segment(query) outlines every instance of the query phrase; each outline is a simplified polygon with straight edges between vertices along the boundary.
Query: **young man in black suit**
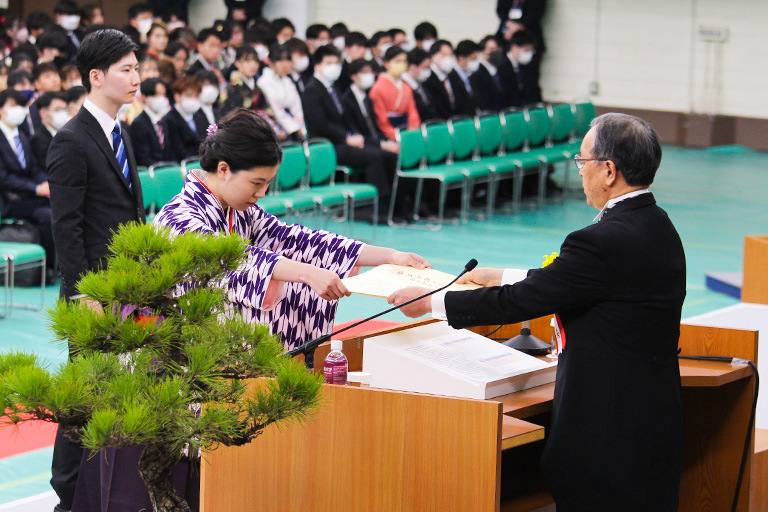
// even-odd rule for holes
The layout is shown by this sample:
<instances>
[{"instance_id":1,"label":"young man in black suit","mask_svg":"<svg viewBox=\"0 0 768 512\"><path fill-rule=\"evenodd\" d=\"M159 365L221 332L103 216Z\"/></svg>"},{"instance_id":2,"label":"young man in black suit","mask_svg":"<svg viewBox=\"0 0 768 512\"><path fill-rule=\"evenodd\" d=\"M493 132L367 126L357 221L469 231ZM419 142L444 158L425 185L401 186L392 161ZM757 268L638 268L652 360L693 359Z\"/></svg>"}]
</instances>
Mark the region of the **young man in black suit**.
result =
<instances>
[{"instance_id":1,"label":"young man in black suit","mask_svg":"<svg viewBox=\"0 0 768 512\"><path fill-rule=\"evenodd\" d=\"M434 100L435 104L433 108L436 118L445 120L453 115L455 107L455 96L453 90L453 84L449 77L449 73L453 70L456 62L452 47L448 41L443 40L439 40L430 46L428 53L431 59L430 70L431 68L431 74L423 84L424 88L430 96Z\"/></svg>"},{"instance_id":2,"label":"young man in black suit","mask_svg":"<svg viewBox=\"0 0 768 512\"><path fill-rule=\"evenodd\" d=\"M388 170L385 164L386 155L380 144L367 144L364 136L359 133L352 133L345 121L345 114L340 95L333 85L341 71L340 52L330 44L317 49L315 56L315 73L313 78L308 82L302 97L302 104L309 138L318 137L326 138L334 144L339 164L363 170L365 182L376 186L379 192L380 213L385 211L389 201L394 168Z\"/></svg>"},{"instance_id":3,"label":"young man in black suit","mask_svg":"<svg viewBox=\"0 0 768 512\"><path fill-rule=\"evenodd\" d=\"M478 109L478 104L477 95L471 83L470 77L480 68L480 59L479 61L480 48L478 44L470 40L463 40L456 45L455 52L457 63L453 71L459 79L461 86L456 88L457 104L465 115L474 116Z\"/></svg>"},{"instance_id":4,"label":"young man in black suit","mask_svg":"<svg viewBox=\"0 0 768 512\"><path fill-rule=\"evenodd\" d=\"M513 323L555 313L564 348L559 357L551 423L541 465L547 485L559 509L569 512L617 511L630 512L677 512L682 463L683 429L680 376L677 355L681 311L686 291L686 261L681 240L665 211L658 207L649 189L661 160L661 143L650 125L639 118L622 114L606 114L595 119L581 146L581 154L575 157L589 205L599 210L596 223L566 236L558 258L545 268L530 270L476 269L460 279L485 286L475 291L440 293L406 307L405 314L414 317L430 312L456 328ZM407 288L394 293L388 300L400 304L423 293L423 288Z\"/></svg>"},{"instance_id":5,"label":"young man in black suit","mask_svg":"<svg viewBox=\"0 0 768 512\"><path fill-rule=\"evenodd\" d=\"M132 103L139 86L137 45L120 31L107 29L95 31L83 40L77 55L77 66L89 94L78 114L57 133L50 145L47 164L53 215L53 232L62 276L60 296L67 298L77 294L77 283L84 273L104 268L112 235L124 223L145 221L142 193L130 136L120 129L117 114L122 104ZM57 433L54 449L51 484L61 500L56 510L71 510L82 452L80 445Z\"/></svg>"},{"instance_id":6,"label":"young man in black suit","mask_svg":"<svg viewBox=\"0 0 768 512\"><path fill-rule=\"evenodd\" d=\"M205 138L208 123L197 115L201 108L199 96L203 86L196 76L185 75L175 80L172 87L173 96L175 104L163 118L164 125L167 129L166 134L167 156L170 160L180 162L184 159L198 155L200 142Z\"/></svg>"},{"instance_id":7,"label":"young man in black suit","mask_svg":"<svg viewBox=\"0 0 768 512\"><path fill-rule=\"evenodd\" d=\"M420 119L424 122L438 117L436 100L432 96L430 92L425 89L424 84L429 78L432 73L430 68L431 64L431 60L427 52L421 48L417 47L409 51L407 55L408 70L400 76L411 87Z\"/></svg>"},{"instance_id":8,"label":"young man in black suit","mask_svg":"<svg viewBox=\"0 0 768 512\"><path fill-rule=\"evenodd\" d=\"M134 147L134 151L137 165L147 167L157 162L169 160L166 139L167 127L163 121L163 117L168 113L170 107L168 98L166 84L158 77L144 80L140 85L140 90L145 99L145 107L143 112L134 119L130 126L129 130Z\"/></svg>"},{"instance_id":9,"label":"young man in black suit","mask_svg":"<svg viewBox=\"0 0 768 512\"><path fill-rule=\"evenodd\" d=\"M476 93L477 103L478 109L482 111L499 111L504 108L503 87L500 79L498 75L498 67L503 57L499 51L494 51L487 55L483 50L479 59L480 65L478 69L470 76L470 82Z\"/></svg>"},{"instance_id":10,"label":"young man in black suit","mask_svg":"<svg viewBox=\"0 0 768 512\"><path fill-rule=\"evenodd\" d=\"M41 244L46 252L46 267L49 279L53 279L55 272L55 251L51 227L51 212L49 186L44 168L35 157L30 140L19 127L24 121L27 114L26 97L23 92L9 89L0 93L0 203L2 215L28 221L39 229Z\"/></svg>"},{"instance_id":11,"label":"young man in black suit","mask_svg":"<svg viewBox=\"0 0 768 512\"><path fill-rule=\"evenodd\" d=\"M197 58L187 69L185 74L190 75L196 75L203 71L211 71L216 73L220 86L226 83L221 71L219 70L217 62L222 51L224 42L223 37L216 29L211 27L201 30L197 36L198 50Z\"/></svg>"},{"instance_id":12,"label":"young man in black suit","mask_svg":"<svg viewBox=\"0 0 768 512\"><path fill-rule=\"evenodd\" d=\"M500 61L498 68L498 75L502 86L504 107L521 107L542 101L541 91L538 82L531 65L536 49L534 41L529 34L523 31L518 31L512 37L507 52Z\"/></svg>"}]
</instances>

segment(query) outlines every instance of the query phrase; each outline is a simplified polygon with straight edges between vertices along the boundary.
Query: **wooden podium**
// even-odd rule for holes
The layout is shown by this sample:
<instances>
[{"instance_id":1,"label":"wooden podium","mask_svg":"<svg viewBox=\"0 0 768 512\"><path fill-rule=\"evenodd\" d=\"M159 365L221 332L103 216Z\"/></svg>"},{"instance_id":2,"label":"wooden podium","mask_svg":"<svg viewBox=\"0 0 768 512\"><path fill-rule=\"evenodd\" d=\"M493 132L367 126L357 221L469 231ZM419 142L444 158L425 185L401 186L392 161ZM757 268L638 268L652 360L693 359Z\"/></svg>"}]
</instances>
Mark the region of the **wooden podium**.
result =
<instances>
[{"instance_id":1,"label":"wooden podium","mask_svg":"<svg viewBox=\"0 0 768 512\"><path fill-rule=\"evenodd\" d=\"M743 282L741 296L742 302L768 304L768 236L746 236L744 244L744 259Z\"/></svg>"},{"instance_id":2,"label":"wooden podium","mask_svg":"<svg viewBox=\"0 0 768 512\"><path fill-rule=\"evenodd\" d=\"M324 385L322 407L314 417L302 425L271 426L251 444L234 448L221 447L205 454L201 472L201 512L308 512L312 511L365 512L467 512L530 511L553 503L539 473L539 461L549 423L554 383L488 400L475 400L366 388ZM751 406L753 379L751 368L718 363L680 360L686 428L680 511L730 510ZM753 331L682 325L680 343L683 355L725 355L756 361L757 333ZM434 321L424 320L343 339L351 371L360 370L365 339ZM737 510L748 512L752 453L751 449ZM532 321L532 333L542 339L551 339L550 316ZM493 337L511 337L519 333L520 323L502 327ZM317 349L315 360L322 362L330 349L327 343ZM490 333L492 326L472 329L479 334Z\"/></svg>"}]
</instances>

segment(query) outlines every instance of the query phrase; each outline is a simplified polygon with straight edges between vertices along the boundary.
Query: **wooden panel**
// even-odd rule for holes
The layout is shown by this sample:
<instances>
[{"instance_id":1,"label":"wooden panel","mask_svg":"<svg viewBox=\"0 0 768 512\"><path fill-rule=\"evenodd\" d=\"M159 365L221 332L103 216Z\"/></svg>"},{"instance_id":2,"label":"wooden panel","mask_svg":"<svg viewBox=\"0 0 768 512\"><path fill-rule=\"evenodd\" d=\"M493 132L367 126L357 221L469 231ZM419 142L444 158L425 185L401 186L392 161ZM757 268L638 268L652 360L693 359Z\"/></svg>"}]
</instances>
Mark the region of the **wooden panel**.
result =
<instances>
[{"instance_id":1,"label":"wooden panel","mask_svg":"<svg viewBox=\"0 0 768 512\"><path fill-rule=\"evenodd\" d=\"M750 510L753 512L762 512L768 510L768 430L764 429L755 429L755 452L753 471L751 490L751 501Z\"/></svg>"},{"instance_id":2,"label":"wooden panel","mask_svg":"<svg viewBox=\"0 0 768 512\"><path fill-rule=\"evenodd\" d=\"M757 363L757 331L714 327L681 324L679 346L681 350L681 355L690 356L715 356L736 357L749 360Z\"/></svg>"},{"instance_id":3,"label":"wooden panel","mask_svg":"<svg viewBox=\"0 0 768 512\"><path fill-rule=\"evenodd\" d=\"M749 236L745 237L744 252L744 260L743 283L741 295L741 301L746 302L764 304L768 304L768 237L764 236Z\"/></svg>"},{"instance_id":4,"label":"wooden panel","mask_svg":"<svg viewBox=\"0 0 768 512\"><path fill-rule=\"evenodd\" d=\"M501 446L502 450L510 449L521 445L543 440L545 436L544 427L509 416L505 415L502 418L502 423Z\"/></svg>"},{"instance_id":5,"label":"wooden panel","mask_svg":"<svg viewBox=\"0 0 768 512\"><path fill-rule=\"evenodd\" d=\"M202 464L201 512L242 512L257 510L267 512L304 512L312 510L409 512L423 509L425 495L430 497L430 510L496 512L499 496L501 405L497 402L469 400L339 386L323 386L324 405L312 421L304 425L289 425L279 432L273 425L251 444L235 448L222 447L206 454L206 462Z\"/></svg>"}]
</instances>

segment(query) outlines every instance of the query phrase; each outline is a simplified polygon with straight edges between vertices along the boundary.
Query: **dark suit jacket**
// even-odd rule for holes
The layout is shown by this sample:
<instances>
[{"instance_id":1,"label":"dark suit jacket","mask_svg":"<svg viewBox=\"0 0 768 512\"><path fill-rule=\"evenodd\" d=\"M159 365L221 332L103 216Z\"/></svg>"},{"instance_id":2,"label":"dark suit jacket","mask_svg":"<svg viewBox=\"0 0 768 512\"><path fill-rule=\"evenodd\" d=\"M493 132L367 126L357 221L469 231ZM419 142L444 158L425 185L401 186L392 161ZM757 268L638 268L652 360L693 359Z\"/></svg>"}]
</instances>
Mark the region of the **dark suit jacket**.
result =
<instances>
[{"instance_id":1,"label":"dark suit jacket","mask_svg":"<svg viewBox=\"0 0 768 512\"><path fill-rule=\"evenodd\" d=\"M47 159L47 152L53 137L53 136L47 128L43 126L32 136L31 141L32 151L37 162L42 166L44 166Z\"/></svg>"},{"instance_id":2,"label":"dark suit jacket","mask_svg":"<svg viewBox=\"0 0 768 512\"><path fill-rule=\"evenodd\" d=\"M194 76L201 72L206 72L208 71L198 59L193 62L187 69L184 73L186 75L190 75Z\"/></svg>"},{"instance_id":3,"label":"dark suit jacket","mask_svg":"<svg viewBox=\"0 0 768 512\"><path fill-rule=\"evenodd\" d=\"M77 294L76 285L83 273L104 267L112 234L122 224L134 221L145 222L142 191L133 151L133 146L128 130L122 133L131 179L133 192L129 187L109 142L96 119L86 108L81 108L77 115L58 131L49 148L47 163L48 179L51 191L51 203L53 218L53 234L62 275L61 290L62 298Z\"/></svg>"},{"instance_id":4,"label":"dark suit jacket","mask_svg":"<svg viewBox=\"0 0 768 512\"><path fill-rule=\"evenodd\" d=\"M513 285L446 294L445 302L448 321L454 327L507 324L559 312L566 341L565 349L559 357L551 424L541 466L549 489L558 505L569 511L677 511L682 454L683 419L677 350L682 303L685 296L685 257L680 239L665 211L658 207L650 193L621 201L607 211L601 221L568 235L555 262L545 268L530 271L526 279Z\"/></svg>"},{"instance_id":5,"label":"dark suit jacket","mask_svg":"<svg viewBox=\"0 0 768 512\"><path fill-rule=\"evenodd\" d=\"M477 71L470 76L470 82L474 90L477 101L477 106L480 110L499 111L504 108L503 96L503 92L499 87L486 67L481 65Z\"/></svg>"},{"instance_id":6,"label":"dark suit jacket","mask_svg":"<svg viewBox=\"0 0 768 512\"><path fill-rule=\"evenodd\" d=\"M360 134L364 136L366 144L377 145L386 138L376 122L373 103L367 94L363 101L368 114L367 116L363 113L355 96L352 90L348 89L341 97L341 102L343 107L345 123L349 132ZM370 123L366 122L366 116L370 121ZM373 132L370 130L373 126Z\"/></svg>"},{"instance_id":7,"label":"dark suit jacket","mask_svg":"<svg viewBox=\"0 0 768 512\"><path fill-rule=\"evenodd\" d=\"M345 58L341 64L341 73L339 77L334 84L337 90L342 94L349 90L352 83L351 76L349 70L349 63Z\"/></svg>"},{"instance_id":8,"label":"dark suit jacket","mask_svg":"<svg viewBox=\"0 0 768 512\"><path fill-rule=\"evenodd\" d=\"M536 71L531 64L519 66L516 72L509 58L505 55L502 59L498 69L498 74L503 90L503 103L504 107L521 107L531 104L541 102L542 98L537 78Z\"/></svg>"},{"instance_id":9,"label":"dark suit jacket","mask_svg":"<svg viewBox=\"0 0 768 512\"><path fill-rule=\"evenodd\" d=\"M422 83L422 86L429 96L434 102L432 109L435 118L446 120L453 115L453 110L448 93L442 81L432 72L428 79Z\"/></svg>"},{"instance_id":10,"label":"dark suit jacket","mask_svg":"<svg viewBox=\"0 0 768 512\"><path fill-rule=\"evenodd\" d=\"M197 132L193 132L187 123L174 106L163 118L163 123L167 126L166 137L166 145L167 155L170 160L180 162L186 158L198 155L199 146L205 135L204 135L208 125L207 122L193 116ZM202 122L205 126L200 126ZM200 132L202 129L202 136Z\"/></svg>"},{"instance_id":11,"label":"dark suit jacket","mask_svg":"<svg viewBox=\"0 0 768 512\"><path fill-rule=\"evenodd\" d=\"M470 92L467 88L458 72L454 69L448 75L452 88L454 96L454 102L453 115L459 115L474 116L476 113L476 104L474 96L474 91Z\"/></svg>"},{"instance_id":12,"label":"dark suit jacket","mask_svg":"<svg viewBox=\"0 0 768 512\"><path fill-rule=\"evenodd\" d=\"M134 119L129 128L132 141L134 145L134 155L138 166L150 166L157 162L170 160L167 153L167 127L161 118L160 124L163 130L165 146L161 146L156 130L147 112L143 112Z\"/></svg>"},{"instance_id":13,"label":"dark suit jacket","mask_svg":"<svg viewBox=\"0 0 768 512\"><path fill-rule=\"evenodd\" d=\"M537 47L537 52L542 53L546 51L542 28L542 19L546 11L547 0L523 0L519 6L522 12L522 17L514 21L523 25L528 33L532 36L536 43ZM515 0L498 0L497 5L497 14L500 19L500 26L497 35L502 38L502 31L509 14L510 9L514 6Z\"/></svg>"},{"instance_id":14,"label":"dark suit jacket","mask_svg":"<svg viewBox=\"0 0 768 512\"><path fill-rule=\"evenodd\" d=\"M6 213L8 205L14 201L37 197L35 191L37 185L47 180L44 170L37 162L29 139L23 132L19 131L19 135L25 155L26 167L22 167L15 153L15 148L6 138L4 134L0 131L0 194L5 209L1 213Z\"/></svg>"},{"instance_id":15,"label":"dark suit jacket","mask_svg":"<svg viewBox=\"0 0 768 512\"><path fill-rule=\"evenodd\" d=\"M349 131L344 120L343 111L339 112L331 95L326 88L320 81L313 77L307 84L302 99L302 104L307 131L309 138L322 137L330 140L333 144L338 145L346 144L346 136Z\"/></svg>"}]
</instances>

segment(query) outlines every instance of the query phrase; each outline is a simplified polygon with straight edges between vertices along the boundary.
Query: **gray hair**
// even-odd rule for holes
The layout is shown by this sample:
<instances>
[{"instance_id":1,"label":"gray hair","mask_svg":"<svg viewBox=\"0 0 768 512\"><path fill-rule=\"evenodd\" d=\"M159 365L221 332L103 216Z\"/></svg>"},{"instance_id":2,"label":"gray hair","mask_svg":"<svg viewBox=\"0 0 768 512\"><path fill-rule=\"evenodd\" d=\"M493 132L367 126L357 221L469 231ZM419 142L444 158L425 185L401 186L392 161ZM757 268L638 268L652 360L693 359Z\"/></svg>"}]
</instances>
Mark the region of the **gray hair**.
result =
<instances>
[{"instance_id":1,"label":"gray hair","mask_svg":"<svg viewBox=\"0 0 768 512\"><path fill-rule=\"evenodd\" d=\"M648 186L652 183L661 161L662 153L661 145L657 135L649 123L637 117L625 114L615 113L607 113L595 118L590 124L595 130L595 138L592 150L593 156L597 158L603 158L613 161L617 169L621 173L628 185L633 186Z\"/></svg>"}]
</instances>

